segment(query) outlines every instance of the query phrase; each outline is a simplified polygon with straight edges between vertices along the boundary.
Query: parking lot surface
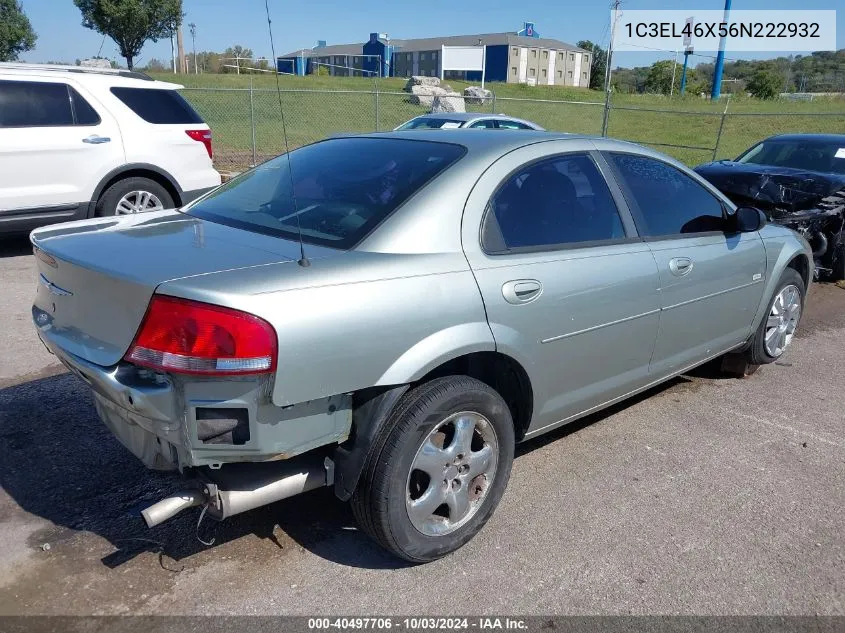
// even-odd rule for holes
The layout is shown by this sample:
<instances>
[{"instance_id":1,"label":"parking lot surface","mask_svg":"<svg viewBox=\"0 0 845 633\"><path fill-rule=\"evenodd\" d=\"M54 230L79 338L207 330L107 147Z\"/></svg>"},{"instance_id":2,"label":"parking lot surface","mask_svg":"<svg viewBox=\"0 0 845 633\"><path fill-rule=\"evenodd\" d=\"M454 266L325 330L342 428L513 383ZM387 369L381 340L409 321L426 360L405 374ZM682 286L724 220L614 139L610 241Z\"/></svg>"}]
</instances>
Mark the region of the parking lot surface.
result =
<instances>
[{"instance_id":1,"label":"parking lot surface","mask_svg":"<svg viewBox=\"0 0 845 633\"><path fill-rule=\"evenodd\" d=\"M520 446L509 486L498 510L482 533L456 554L426 566L408 566L388 556L356 529L350 511L325 489L216 523L208 520L197 526L198 511L190 511L153 530L145 529L139 511L179 485L178 479L150 472L115 441L96 416L87 386L65 372L40 344L29 321L30 300L37 280L27 240L0 241L0 281L5 292L0 314L0 614L362 614L845 614L845 289L814 283L799 337L782 360L743 380L723 378L705 368L569 427Z\"/></svg>"}]
</instances>

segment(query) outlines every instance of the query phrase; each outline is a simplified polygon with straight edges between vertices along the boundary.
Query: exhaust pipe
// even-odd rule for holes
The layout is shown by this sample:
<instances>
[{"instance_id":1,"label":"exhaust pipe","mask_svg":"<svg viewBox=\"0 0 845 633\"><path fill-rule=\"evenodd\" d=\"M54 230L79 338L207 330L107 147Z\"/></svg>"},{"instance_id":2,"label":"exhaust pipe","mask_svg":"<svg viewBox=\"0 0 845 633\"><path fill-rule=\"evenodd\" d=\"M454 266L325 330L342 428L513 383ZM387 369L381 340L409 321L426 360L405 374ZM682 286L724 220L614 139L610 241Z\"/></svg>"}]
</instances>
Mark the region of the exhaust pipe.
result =
<instances>
[{"instance_id":1,"label":"exhaust pipe","mask_svg":"<svg viewBox=\"0 0 845 633\"><path fill-rule=\"evenodd\" d=\"M334 484L334 462L327 456L322 462L315 459L257 463L246 463L230 464L221 469L207 470L203 473L201 489L181 491L158 502L141 512L148 527L156 526L188 508L205 504L209 515L219 520L308 491Z\"/></svg>"},{"instance_id":2,"label":"exhaust pipe","mask_svg":"<svg viewBox=\"0 0 845 633\"><path fill-rule=\"evenodd\" d=\"M163 499L142 511L141 513L148 527L152 528L168 520L185 509L203 504L206 500L205 494L199 490L185 490Z\"/></svg>"}]
</instances>

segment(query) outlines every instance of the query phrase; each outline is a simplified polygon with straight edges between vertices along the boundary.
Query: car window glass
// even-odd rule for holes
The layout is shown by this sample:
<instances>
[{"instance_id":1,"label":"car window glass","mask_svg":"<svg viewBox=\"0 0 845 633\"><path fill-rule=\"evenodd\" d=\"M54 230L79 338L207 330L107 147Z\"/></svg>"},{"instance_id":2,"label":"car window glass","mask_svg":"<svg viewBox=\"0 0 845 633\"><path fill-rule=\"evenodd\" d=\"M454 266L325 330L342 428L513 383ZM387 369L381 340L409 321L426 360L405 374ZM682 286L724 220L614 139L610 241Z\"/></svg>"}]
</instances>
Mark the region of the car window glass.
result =
<instances>
[{"instance_id":1,"label":"car window glass","mask_svg":"<svg viewBox=\"0 0 845 633\"><path fill-rule=\"evenodd\" d=\"M0 81L0 127L30 127L69 126L73 125L73 115L67 85L62 83L31 82L23 81Z\"/></svg>"},{"instance_id":2,"label":"car window glass","mask_svg":"<svg viewBox=\"0 0 845 633\"><path fill-rule=\"evenodd\" d=\"M203 120L176 90L167 89L112 87L111 92L136 114L145 121L155 124L201 124Z\"/></svg>"},{"instance_id":3,"label":"car window glass","mask_svg":"<svg viewBox=\"0 0 845 633\"><path fill-rule=\"evenodd\" d=\"M621 180L620 184L628 204L632 211L640 234L646 236L660 236L717 231L724 230L723 209L720 201L702 185L673 166L652 158L631 154L611 153L609 157Z\"/></svg>"},{"instance_id":4,"label":"car window glass","mask_svg":"<svg viewBox=\"0 0 845 633\"><path fill-rule=\"evenodd\" d=\"M469 127L475 129L481 128L488 129L495 129L496 125L494 120L482 120L481 121L477 121L471 124Z\"/></svg>"},{"instance_id":5,"label":"car window glass","mask_svg":"<svg viewBox=\"0 0 845 633\"><path fill-rule=\"evenodd\" d=\"M214 222L289 239L298 239L300 229L303 241L341 249L351 248L416 192L465 153L465 147L449 143L379 138L351 138L330 139L290 151L290 165L286 154L268 161L228 182L186 209L186 213Z\"/></svg>"},{"instance_id":6,"label":"car window glass","mask_svg":"<svg viewBox=\"0 0 845 633\"><path fill-rule=\"evenodd\" d=\"M530 126L520 122L511 120L498 120L498 127L501 129L531 129Z\"/></svg>"},{"instance_id":7,"label":"car window glass","mask_svg":"<svg viewBox=\"0 0 845 633\"><path fill-rule=\"evenodd\" d=\"M737 162L753 164L766 165L821 172L845 173L845 152L842 148L843 143L832 141L823 141L811 139L791 140L770 139L762 142L752 148L737 158Z\"/></svg>"},{"instance_id":8,"label":"car window glass","mask_svg":"<svg viewBox=\"0 0 845 633\"><path fill-rule=\"evenodd\" d=\"M500 187L491 200L488 209L488 219L491 211L496 220L506 249L549 246L625 238L625 234L621 219L607 184L591 158L585 154L567 154L527 165L513 173ZM492 251L499 250L491 243L485 243L485 248Z\"/></svg>"},{"instance_id":9,"label":"car window glass","mask_svg":"<svg viewBox=\"0 0 845 633\"><path fill-rule=\"evenodd\" d=\"M99 116L92 106L72 87L68 87L72 100L77 125L98 125L101 121Z\"/></svg>"}]
</instances>

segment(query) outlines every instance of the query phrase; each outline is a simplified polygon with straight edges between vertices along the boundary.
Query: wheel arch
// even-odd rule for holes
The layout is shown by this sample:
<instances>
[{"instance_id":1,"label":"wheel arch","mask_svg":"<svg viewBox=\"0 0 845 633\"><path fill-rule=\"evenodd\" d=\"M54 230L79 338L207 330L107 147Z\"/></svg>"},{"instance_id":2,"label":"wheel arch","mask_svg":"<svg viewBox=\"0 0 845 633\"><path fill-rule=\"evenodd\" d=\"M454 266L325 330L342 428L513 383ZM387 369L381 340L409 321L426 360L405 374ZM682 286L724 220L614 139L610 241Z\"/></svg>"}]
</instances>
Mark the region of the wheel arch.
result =
<instances>
[{"instance_id":1,"label":"wheel arch","mask_svg":"<svg viewBox=\"0 0 845 633\"><path fill-rule=\"evenodd\" d=\"M512 357L497 351L475 351L451 358L441 363L413 382L398 385L375 387L361 390L353 394L352 431L348 440L336 448L334 455L335 469L335 493L341 500L348 500L354 492L368 456L387 420L406 392L412 387L443 376L460 375L474 378L486 384L497 392L505 401L511 413L517 442L523 438L531 421L534 394L528 374L522 365Z\"/></svg>"},{"instance_id":2,"label":"wheel arch","mask_svg":"<svg viewBox=\"0 0 845 633\"><path fill-rule=\"evenodd\" d=\"M133 177L141 177L150 179L165 188L172 197L177 208L182 205L182 196L183 192L173 176L164 170L151 164L143 163L129 163L111 171L102 179L95 189L91 199L89 215L94 213L96 205L105 191L114 184L122 180Z\"/></svg>"}]
</instances>

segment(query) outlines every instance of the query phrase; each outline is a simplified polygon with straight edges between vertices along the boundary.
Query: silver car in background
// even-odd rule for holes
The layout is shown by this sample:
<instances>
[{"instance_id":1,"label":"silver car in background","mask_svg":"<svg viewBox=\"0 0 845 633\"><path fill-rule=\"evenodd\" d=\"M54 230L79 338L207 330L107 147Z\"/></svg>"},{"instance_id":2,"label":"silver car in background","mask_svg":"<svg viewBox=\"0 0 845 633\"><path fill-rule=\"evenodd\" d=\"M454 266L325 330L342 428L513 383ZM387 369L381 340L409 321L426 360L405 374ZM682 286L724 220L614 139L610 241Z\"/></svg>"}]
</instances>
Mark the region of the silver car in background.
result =
<instances>
[{"instance_id":1,"label":"silver car in background","mask_svg":"<svg viewBox=\"0 0 845 633\"><path fill-rule=\"evenodd\" d=\"M151 469L182 471L192 484L142 512L150 527L195 504L219 519L320 486L332 486L339 499L350 502L361 528L390 551L412 562L430 561L458 549L477 533L493 513L508 481L516 443L571 422L725 354L755 366L777 360L791 342L799 321L812 268L810 247L794 231L768 224L757 209L735 207L712 186L678 162L649 149L613 140L538 132L481 135L461 129L386 133L331 139L300 148L245 173L181 210L89 220L38 229L32 235L40 281L31 314L40 337L68 368L91 386L98 414L119 440Z\"/></svg>"},{"instance_id":2,"label":"silver car in background","mask_svg":"<svg viewBox=\"0 0 845 633\"><path fill-rule=\"evenodd\" d=\"M533 130L544 131L542 127L530 121L513 117L503 114L470 113L433 113L418 116L398 126L394 131L422 130L439 129L443 130L464 128L469 129Z\"/></svg>"}]
</instances>

